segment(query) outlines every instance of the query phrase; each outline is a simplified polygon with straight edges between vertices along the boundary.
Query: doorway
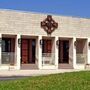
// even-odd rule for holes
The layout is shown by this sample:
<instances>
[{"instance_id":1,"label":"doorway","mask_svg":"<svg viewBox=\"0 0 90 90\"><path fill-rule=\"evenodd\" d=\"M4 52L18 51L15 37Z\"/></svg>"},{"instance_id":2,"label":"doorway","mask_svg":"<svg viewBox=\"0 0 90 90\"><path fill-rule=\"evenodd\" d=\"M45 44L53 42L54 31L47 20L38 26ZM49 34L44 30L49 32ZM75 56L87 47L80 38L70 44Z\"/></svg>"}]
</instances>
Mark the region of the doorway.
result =
<instances>
[{"instance_id":1,"label":"doorway","mask_svg":"<svg viewBox=\"0 0 90 90\"><path fill-rule=\"evenodd\" d=\"M87 41L88 40L84 39L77 38L76 41L77 45L76 43L76 64L83 65L86 63L87 57Z\"/></svg>"},{"instance_id":2,"label":"doorway","mask_svg":"<svg viewBox=\"0 0 90 90\"><path fill-rule=\"evenodd\" d=\"M36 46L36 40L34 39L22 39L21 42L21 63L24 64L35 64L35 56L36 52L35 54Z\"/></svg>"},{"instance_id":3,"label":"doorway","mask_svg":"<svg viewBox=\"0 0 90 90\"><path fill-rule=\"evenodd\" d=\"M2 64L6 64L13 65L15 64L15 38L5 38L7 37L4 38L3 36L2 41Z\"/></svg>"},{"instance_id":4,"label":"doorway","mask_svg":"<svg viewBox=\"0 0 90 90\"><path fill-rule=\"evenodd\" d=\"M52 40L43 40L42 51L42 53L51 53L52 51Z\"/></svg>"},{"instance_id":5,"label":"doorway","mask_svg":"<svg viewBox=\"0 0 90 90\"><path fill-rule=\"evenodd\" d=\"M69 63L69 40L59 40L59 63Z\"/></svg>"},{"instance_id":6,"label":"doorway","mask_svg":"<svg viewBox=\"0 0 90 90\"><path fill-rule=\"evenodd\" d=\"M54 50L53 38L51 38L43 37L42 51L42 64L43 66L54 65L55 64L54 60L55 62L54 53L55 55Z\"/></svg>"}]
</instances>

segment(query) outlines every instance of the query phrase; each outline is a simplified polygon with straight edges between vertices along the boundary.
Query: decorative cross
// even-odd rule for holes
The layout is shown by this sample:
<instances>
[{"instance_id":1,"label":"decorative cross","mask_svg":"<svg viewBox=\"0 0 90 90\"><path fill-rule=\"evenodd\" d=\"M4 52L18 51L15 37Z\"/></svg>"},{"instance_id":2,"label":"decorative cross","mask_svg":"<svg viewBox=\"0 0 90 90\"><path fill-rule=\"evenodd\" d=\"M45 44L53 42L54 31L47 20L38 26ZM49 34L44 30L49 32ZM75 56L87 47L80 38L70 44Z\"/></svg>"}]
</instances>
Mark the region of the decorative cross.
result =
<instances>
[{"instance_id":1,"label":"decorative cross","mask_svg":"<svg viewBox=\"0 0 90 90\"><path fill-rule=\"evenodd\" d=\"M53 20L51 15L48 15L46 19L45 20L41 22L41 27L49 34L51 34L54 30L58 28L58 23L57 23Z\"/></svg>"}]
</instances>

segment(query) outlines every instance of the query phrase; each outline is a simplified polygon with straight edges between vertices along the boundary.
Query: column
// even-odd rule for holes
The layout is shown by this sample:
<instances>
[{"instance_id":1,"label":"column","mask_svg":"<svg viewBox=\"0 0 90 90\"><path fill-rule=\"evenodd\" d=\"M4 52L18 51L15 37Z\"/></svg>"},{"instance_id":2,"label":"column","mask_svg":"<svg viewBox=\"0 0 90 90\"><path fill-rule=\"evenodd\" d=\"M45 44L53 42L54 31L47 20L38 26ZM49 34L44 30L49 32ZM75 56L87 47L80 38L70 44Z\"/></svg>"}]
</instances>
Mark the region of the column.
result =
<instances>
[{"instance_id":1,"label":"column","mask_svg":"<svg viewBox=\"0 0 90 90\"><path fill-rule=\"evenodd\" d=\"M57 70L58 68L58 45L56 43L58 39L58 36L56 36L55 39L55 64Z\"/></svg>"},{"instance_id":2,"label":"column","mask_svg":"<svg viewBox=\"0 0 90 90\"><path fill-rule=\"evenodd\" d=\"M1 46L2 42L2 34L0 32L0 66L1 64L2 60L1 62L2 58L2 44Z\"/></svg>"},{"instance_id":3,"label":"column","mask_svg":"<svg viewBox=\"0 0 90 90\"><path fill-rule=\"evenodd\" d=\"M76 66L76 48L75 44L76 38L74 36L73 41L73 67L75 70Z\"/></svg>"},{"instance_id":4,"label":"column","mask_svg":"<svg viewBox=\"0 0 90 90\"><path fill-rule=\"evenodd\" d=\"M90 45L89 47L90 38L88 38L87 45L87 58L88 56L87 61L87 62L85 63L90 64Z\"/></svg>"},{"instance_id":5,"label":"column","mask_svg":"<svg viewBox=\"0 0 90 90\"><path fill-rule=\"evenodd\" d=\"M19 34L17 34L15 47L16 58L17 62L16 60L17 69L20 69L20 64L21 60L20 62L21 58L21 54L20 56L21 52L21 49L20 51L21 46L18 41L21 37L21 35Z\"/></svg>"},{"instance_id":6,"label":"column","mask_svg":"<svg viewBox=\"0 0 90 90\"><path fill-rule=\"evenodd\" d=\"M42 36L40 34L38 37L38 68L41 69L42 69L42 45L40 45L40 40L42 40Z\"/></svg>"}]
</instances>

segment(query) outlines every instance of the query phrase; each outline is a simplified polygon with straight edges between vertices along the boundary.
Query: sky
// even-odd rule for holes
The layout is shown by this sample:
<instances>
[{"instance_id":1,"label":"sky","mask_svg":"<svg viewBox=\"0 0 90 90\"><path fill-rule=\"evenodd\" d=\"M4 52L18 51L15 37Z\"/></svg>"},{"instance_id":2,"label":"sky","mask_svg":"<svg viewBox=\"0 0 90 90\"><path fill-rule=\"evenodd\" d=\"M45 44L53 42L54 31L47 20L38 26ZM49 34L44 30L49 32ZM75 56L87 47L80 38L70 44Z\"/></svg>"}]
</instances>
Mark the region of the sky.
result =
<instances>
[{"instance_id":1,"label":"sky","mask_svg":"<svg viewBox=\"0 0 90 90\"><path fill-rule=\"evenodd\" d=\"M90 18L90 0L0 0L0 9L9 9L16 10L27 11L44 13L48 14L46 13L60 15L68 16L81 17Z\"/></svg>"}]
</instances>

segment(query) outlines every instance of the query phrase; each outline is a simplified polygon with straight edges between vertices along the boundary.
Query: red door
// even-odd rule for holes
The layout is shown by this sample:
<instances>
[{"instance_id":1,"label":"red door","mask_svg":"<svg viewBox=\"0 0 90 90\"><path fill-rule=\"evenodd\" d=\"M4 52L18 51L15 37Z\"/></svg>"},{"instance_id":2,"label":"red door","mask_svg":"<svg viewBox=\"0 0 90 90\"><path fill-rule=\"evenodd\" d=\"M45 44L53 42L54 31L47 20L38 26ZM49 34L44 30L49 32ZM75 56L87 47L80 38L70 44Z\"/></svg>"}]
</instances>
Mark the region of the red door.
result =
<instances>
[{"instance_id":1,"label":"red door","mask_svg":"<svg viewBox=\"0 0 90 90\"><path fill-rule=\"evenodd\" d=\"M21 59L22 63L21 61L22 64L28 63L28 40L26 39L22 39L21 49L21 53L22 61Z\"/></svg>"},{"instance_id":2,"label":"red door","mask_svg":"<svg viewBox=\"0 0 90 90\"><path fill-rule=\"evenodd\" d=\"M22 64L35 63L35 51L36 45L35 47L36 43L35 39L22 39L21 48L21 62Z\"/></svg>"},{"instance_id":3,"label":"red door","mask_svg":"<svg viewBox=\"0 0 90 90\"><path fill-rule=\"evenodd\" d=\"M47 40L46 43L47 53L51 53L52 49L52 45L51 40Z\"/></svg>"},{"instance_id":4,"label":"red door","mask_svg":"<svg viewBox=\"0 0 90 90\"><path fill-rule=\"evenodd\" d=\"M43 47L43 53L51 53L52 49L52 41L50 40L44 40Z\"/></svg>"}]
</instances>

